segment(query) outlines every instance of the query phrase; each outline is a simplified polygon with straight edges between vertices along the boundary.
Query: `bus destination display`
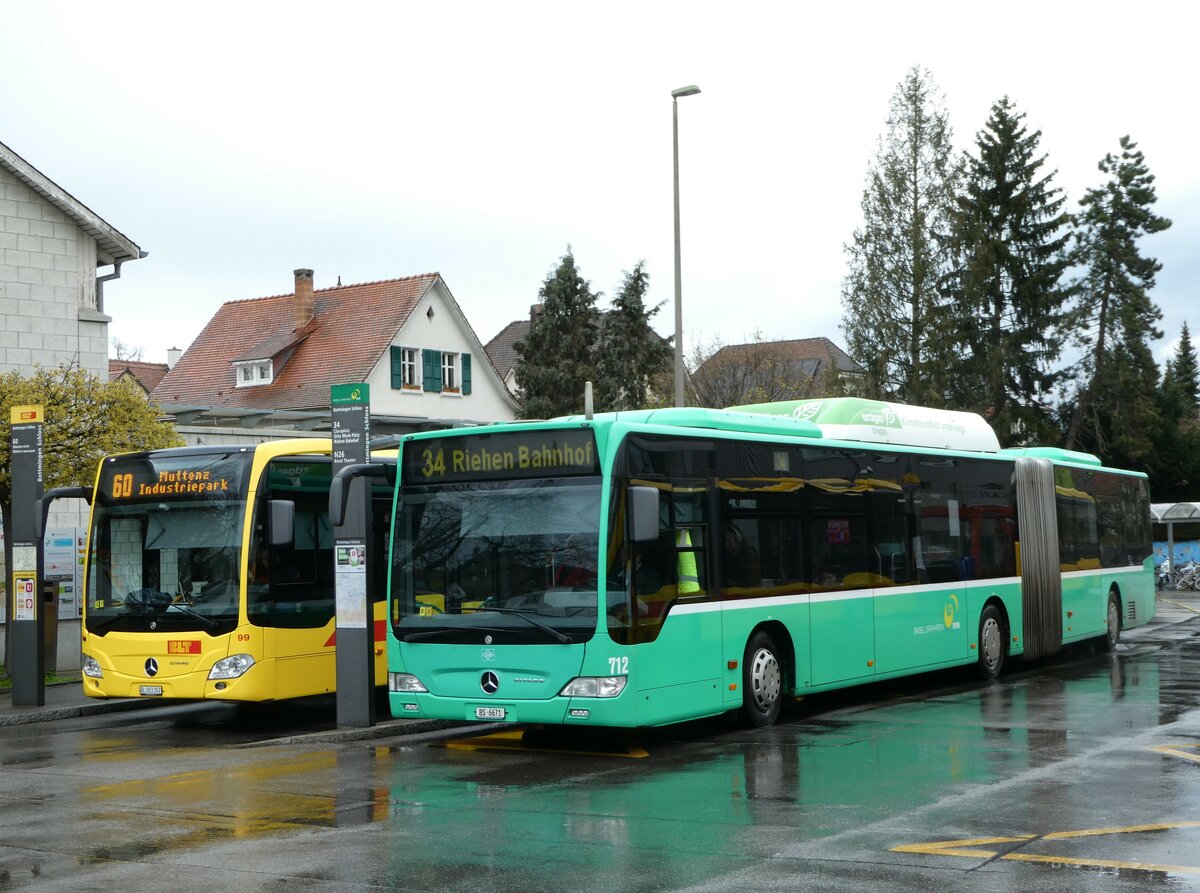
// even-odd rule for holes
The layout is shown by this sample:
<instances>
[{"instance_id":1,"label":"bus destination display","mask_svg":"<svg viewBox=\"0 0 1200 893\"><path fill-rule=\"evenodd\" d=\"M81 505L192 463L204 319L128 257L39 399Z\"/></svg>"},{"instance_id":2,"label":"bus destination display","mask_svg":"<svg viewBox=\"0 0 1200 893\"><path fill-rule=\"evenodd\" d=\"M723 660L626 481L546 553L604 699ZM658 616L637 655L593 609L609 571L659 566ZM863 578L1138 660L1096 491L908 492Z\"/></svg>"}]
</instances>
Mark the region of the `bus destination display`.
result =
<instances>
[{"instance_id":1,"label":"bus destination display","mask_svg":"<svg viewBox=\"0 0 1200 893\"><path fill-rule=\"evenodd\" d=\"M105 462L98 493L112 502L160 499L224 499L239 495L245 462L241 457L233 458L221 456L173 457L171 461L149 457Z\"/></svg>"},{"instance_id":2,"label":"bus destination display","mask_svg":"<svg viewBox=\"0 0 1200 893\"><path fill-rule=\"evenodd\" d=\"M403 447L403 481L411 484L598 474L598 464L594 437L590 429L574 430L551 430L460 436L408 442Z\"/></svg>"}]
</instances>

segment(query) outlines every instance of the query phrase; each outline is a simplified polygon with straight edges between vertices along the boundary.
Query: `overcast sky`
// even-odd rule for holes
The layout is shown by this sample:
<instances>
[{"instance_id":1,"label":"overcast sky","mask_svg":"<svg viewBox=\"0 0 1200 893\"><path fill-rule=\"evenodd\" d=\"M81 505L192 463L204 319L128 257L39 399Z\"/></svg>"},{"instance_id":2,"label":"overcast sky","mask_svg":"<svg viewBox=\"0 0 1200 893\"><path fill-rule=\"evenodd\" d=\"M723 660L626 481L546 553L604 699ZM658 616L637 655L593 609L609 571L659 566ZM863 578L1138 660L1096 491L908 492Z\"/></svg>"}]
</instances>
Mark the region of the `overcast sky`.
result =
<instances>
[{"instance_id":1,"label":"overcast sky","mask_svg":"<svg viewBox=\"0 0 1200 893\"><path fill-rule=\"evenodd\" d=\"M1127 133L1138 142L1157 181L1158 210L1175 224L1143 244L1164 266L1153 296L1164 312L1160 359L1184 322L1200 332L1200 181L1195 20L1182 3L701 3L301 3L82 3L0 0L0 140L150 253L104 290L112 335L161 363L171 345L186 348L223 301L292 292L295 267L314 268L316 288L440 271L483 342L527 310L568 245L605 306L636 261L646 260L661 333L673 331L671 89L694 83L704 92L679 101L685 350L695 341L828 337L839 343L845 244L858 224L864 179L897 84L914 63L926 67L946 98L957 146L970 146L996 100L1007 93L1042 136L1041 147L1075 210L1085 189L1104 182L1096 163Z\"/></svg>"}]
</instances>

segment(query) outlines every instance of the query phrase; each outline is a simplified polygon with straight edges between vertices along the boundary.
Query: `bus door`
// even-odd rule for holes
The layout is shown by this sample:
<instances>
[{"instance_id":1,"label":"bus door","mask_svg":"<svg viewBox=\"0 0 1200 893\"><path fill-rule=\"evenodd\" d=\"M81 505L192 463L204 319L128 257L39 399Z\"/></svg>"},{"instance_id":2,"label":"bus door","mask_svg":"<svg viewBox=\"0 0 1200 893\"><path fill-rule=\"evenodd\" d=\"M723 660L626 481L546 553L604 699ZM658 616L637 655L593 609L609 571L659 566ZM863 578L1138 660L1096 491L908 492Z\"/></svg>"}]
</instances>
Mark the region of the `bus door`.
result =
<instances>
[{"instance_id":1,"label":"bus door","mask_svg":"<svg viewBox=\"0 0 1200 893\"><path fill-rule=\"evenodd\" d=\"M709 483L703 480L656 483L660 493L658 538L652 542L631 544L631 589L634 596L633 643L629 662L637 668L631 673L639 692L639 709L645 711L645 720L654 723L719 711L723 702L721 687L722 632L719 602L713 601L709 583L709 564L713 535L710 522Z\"/></svg>"},{"instance_id":2,"label":"bus door","mask_svg":"<svg viewBox=\"0 0 1200 893\"><path fill-rule=\"evenodd\" d=\"M328 515L328 496L332 470L328 459L284 458L271 461L260 484L247 584L249 620L274 648L266 654L274 657L276 697L282 699L334 691L335 680L335 603L333 534ZM287 499L294 503L293 535L289 545L269 547L266 538L266 510L270 499Z\"/></svg>"}]
</instances>

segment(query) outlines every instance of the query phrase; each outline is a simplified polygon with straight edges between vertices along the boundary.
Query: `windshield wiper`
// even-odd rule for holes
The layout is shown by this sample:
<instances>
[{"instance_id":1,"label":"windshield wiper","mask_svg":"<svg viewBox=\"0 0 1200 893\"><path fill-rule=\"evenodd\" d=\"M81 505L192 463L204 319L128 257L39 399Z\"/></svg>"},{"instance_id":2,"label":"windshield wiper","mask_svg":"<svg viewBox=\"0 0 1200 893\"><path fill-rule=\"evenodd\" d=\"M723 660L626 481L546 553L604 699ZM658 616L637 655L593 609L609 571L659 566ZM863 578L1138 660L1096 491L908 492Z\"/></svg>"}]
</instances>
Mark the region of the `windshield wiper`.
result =
<instances>
[{"instance_id":1,"label":"windshield wiper","mask_svg":"<svg viewBox=\"0 0 1200 893\"><path fill-rule=\"evenodd\" d=\"M401 639L406 642L411 642L434 638L446 634L460 634L466 632L499 633L505 632L505 630L489 627L476 627L444 627L439 629L422 632L406 634Z\"/></svg>"},{"instance_id":2,"label":"windshield wiper","mask_svg":"<svg viewBox=\"0 0 1200 893\"><path fill-rule=\"evenodd\" d=\"M481 613L488 611L517 616L526 621L536 628L564 644L572 643L573 639L568 635L561 632L536 619L525 612L515 609L490 606L484 605L476 610Z\"/></svg>"},{"instance_id":3,"label":"windshield wiper","mask_svg":"<svg viewBox=\"0 0 1200 893\"><path fill-rule=\"evenodd\" d=\"M87 631L97 633L115 624L119 621L127 619L131 614L117 614L117 615L100 618L94 618L89 615L87 623Z\"/></svg>"},{"instance_id":4,"label":"windshield wiper","mask_svg":"<svg viewBox=\"0 0 1200 893\"><path fill-rule=\"evenodd\" d=\"M180 603L172 603L159 613L159 617L163 616L166 612L176 611L180 612L191 618L195 619L204 624L207 629L213 630L219 627L219 624L211 618L205 616Z\"/></svg>"}]
</instances>

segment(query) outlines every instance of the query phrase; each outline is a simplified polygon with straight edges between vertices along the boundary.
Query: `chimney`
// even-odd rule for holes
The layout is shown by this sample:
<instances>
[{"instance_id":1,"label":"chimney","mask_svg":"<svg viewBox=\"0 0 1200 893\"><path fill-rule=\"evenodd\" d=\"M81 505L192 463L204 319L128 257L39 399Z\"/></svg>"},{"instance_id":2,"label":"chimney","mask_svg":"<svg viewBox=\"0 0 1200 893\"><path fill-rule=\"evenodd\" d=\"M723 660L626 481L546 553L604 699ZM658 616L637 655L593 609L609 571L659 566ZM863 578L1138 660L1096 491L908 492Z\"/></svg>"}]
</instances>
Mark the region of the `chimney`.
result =
<instances>
[{"instance_id":1,"label":"chimney","mask_svg":"<svg viewBox=\"0 0 1200 893\"><path fill-rule=\"evenodd\" d=\"M299 330L303 328L312 320L314 313L313 270L300 268L294 271L295 279L295 329Z\"/></svg>"},{"instance_id":2,"label":"chimney","mask_svg":"<svg viewBox=\"0 0 1200 893\"><path fill-rule=\"evenodd\" d=\"M543 310L543 305L540 303L531 305L530 310L530 319L531 327Z\"/></svg>"},{"instance_id":3,"label":"chimney","mask_svg":"<svg viewBox=\"0 0 1200 893\"><path fill-rule=\"evenodd\" d=\"M173 369L180 359L182 352L180 349L173 347L167 350L167 364L168 370Z\"/></svg>"}]
</instances>

